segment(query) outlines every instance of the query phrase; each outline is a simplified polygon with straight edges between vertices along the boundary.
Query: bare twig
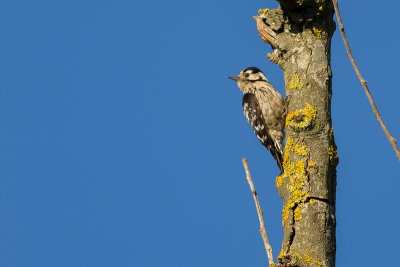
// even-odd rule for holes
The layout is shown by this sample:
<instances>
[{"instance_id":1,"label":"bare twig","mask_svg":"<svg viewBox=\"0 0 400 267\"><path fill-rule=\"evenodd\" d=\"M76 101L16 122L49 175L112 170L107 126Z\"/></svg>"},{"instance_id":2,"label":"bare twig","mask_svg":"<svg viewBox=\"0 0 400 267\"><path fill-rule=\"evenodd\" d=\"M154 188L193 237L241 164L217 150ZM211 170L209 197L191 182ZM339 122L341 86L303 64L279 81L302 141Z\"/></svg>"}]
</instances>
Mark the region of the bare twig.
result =
<instances>
[{"instance_id":1,"label":"bare twig","mask_svg":"<svg viewBox=\"0 0 400 267\"><path fill-rule=\"evenodd\" d=\"M262 236L267 254L269 263L269 266L275 266L275 264L273 260L272 248L269 243L267 236L264 222L263 217L263 212L260 206L255 188L248 168L247 160L248 159L244 158L242 160L243 164L246 174L247 180L250 186L255 203L257 210L258 215L260 224L260 232Z\"/></svg>"},{"instance_id":2,"label":"bare twig","mask_svg":"<svg viewBox=\"0 0 400 267\"><path fill-rule=\"evenodd\" d=\"M338 6L337 0L332 0L339 25L340 30L346 49L348 55L355 71L363 87L372 108L374 114L381 126L385 134L392 146L399 160L400 160L400 152L398 146L397 148L396 139L392 137L382 119L375 104L368 88L366 80L364 80L356 63L353 56L348 43L347 37L346 37Z\"/></svg>"}]
</instances>

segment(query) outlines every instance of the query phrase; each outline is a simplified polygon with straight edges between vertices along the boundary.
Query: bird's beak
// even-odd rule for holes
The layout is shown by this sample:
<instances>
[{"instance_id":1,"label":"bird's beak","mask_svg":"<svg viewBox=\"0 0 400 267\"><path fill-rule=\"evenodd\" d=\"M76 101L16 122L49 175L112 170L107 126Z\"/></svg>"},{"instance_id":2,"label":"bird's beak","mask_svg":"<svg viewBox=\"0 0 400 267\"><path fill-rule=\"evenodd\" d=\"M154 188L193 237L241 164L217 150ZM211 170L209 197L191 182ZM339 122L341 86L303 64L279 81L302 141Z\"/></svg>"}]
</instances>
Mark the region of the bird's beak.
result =
<instances>
[{"instance_id":1,"label":"bird's beak","mask_svg":"<svg viewBox=\"0 0 400 267\"><path fill-rule=\"evenodd\" d=\"M231 79L235 81L237 81L241 78L237 77L229 77L227 78Z\"/></svg>"}]
</instances>

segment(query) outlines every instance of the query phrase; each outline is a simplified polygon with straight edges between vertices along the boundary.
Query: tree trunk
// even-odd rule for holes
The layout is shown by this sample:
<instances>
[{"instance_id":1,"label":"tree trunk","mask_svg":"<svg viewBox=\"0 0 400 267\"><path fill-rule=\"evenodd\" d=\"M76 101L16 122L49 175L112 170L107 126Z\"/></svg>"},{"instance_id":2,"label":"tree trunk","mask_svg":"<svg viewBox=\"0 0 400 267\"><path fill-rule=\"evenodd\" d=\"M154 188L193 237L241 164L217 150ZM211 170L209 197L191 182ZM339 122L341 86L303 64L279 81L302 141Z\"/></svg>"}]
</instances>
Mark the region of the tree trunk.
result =
<instances>
[{"instance_id":1,"label":"tree trunk","mask_svg":"<svg viewBox=\"0 0 400 267\"><path fill-rule=\"evenodd\" d=\"M334 140L331 116L331 81L332 75L330 63L330 52L331 38L335 30L333 4L327 0L279 0L280 6L275 10L263 9L259 10L259 15L255 17L261 38L272 46L275 52L267 55L271 61L278 64L284 71L286 98L286 143L284 153L284 174L276 178L276 185L284 203L282 221L284 232L284 238L281 251L278 257L279 266L334 266L336 247L335 230L336 222L335 215L336 167L338 163L337 150Z\"/></svg>"}]
</instances>

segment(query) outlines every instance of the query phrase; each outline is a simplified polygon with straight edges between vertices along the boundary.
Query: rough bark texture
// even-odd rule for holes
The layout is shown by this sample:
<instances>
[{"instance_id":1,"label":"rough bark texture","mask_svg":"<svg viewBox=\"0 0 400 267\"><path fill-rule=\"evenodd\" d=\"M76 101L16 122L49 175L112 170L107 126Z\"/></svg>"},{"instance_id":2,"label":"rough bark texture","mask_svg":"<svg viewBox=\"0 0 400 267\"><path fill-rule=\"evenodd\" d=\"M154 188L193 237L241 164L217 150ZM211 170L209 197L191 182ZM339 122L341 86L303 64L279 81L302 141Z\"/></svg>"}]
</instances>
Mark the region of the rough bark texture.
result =
<instances>
[{"instance_id":1,"label":"rough bark texture","mask_svg":"<svg viewBox=\"0 0 400 267\"><path fill-rule=\"evenodd\" d=\"M331 38L335 30L335 24L333 20L333 7L331 2L327 0L279 0L280 6L275 10L261 9L256 17L257 27L263 40L270 44L275 51L267 56L273 63L277 63L284 71L286 98L286 142L284 154L284 174L277 177L276 186L284 202L282 223L284 228L284 238L280 255L278 256L279 266L334 266L336 249L335 230L336 223L335 216L336 168L338 162L331 118L331 83L330 50Z\"/></svg>"}]
</instances>

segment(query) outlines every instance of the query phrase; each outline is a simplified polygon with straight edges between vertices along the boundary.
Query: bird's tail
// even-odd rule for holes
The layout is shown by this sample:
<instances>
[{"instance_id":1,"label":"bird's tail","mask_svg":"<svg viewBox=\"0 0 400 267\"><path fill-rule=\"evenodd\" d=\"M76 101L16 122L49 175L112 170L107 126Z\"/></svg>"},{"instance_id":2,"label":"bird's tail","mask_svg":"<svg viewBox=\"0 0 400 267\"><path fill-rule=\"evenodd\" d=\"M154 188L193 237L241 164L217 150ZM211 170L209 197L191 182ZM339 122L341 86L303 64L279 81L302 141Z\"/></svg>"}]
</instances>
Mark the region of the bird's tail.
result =
<instances>
[{"instance_id":1,"label":"bird's tail","mask_svg":"<svg viewBox=\"0 0 400 267\"><path fill-rule=\"evenodd\" d=\"M270 151L273 157L274 157L281 172L282 174L284 170L283 169L283 153L280 149L274 148L275 149L270 149Z\"/></svg>"}]
</instances>

